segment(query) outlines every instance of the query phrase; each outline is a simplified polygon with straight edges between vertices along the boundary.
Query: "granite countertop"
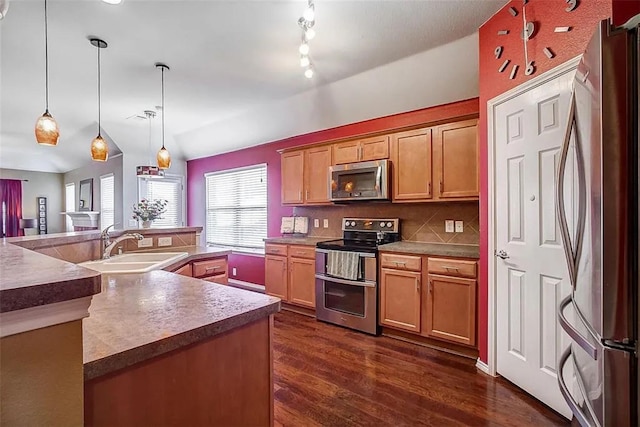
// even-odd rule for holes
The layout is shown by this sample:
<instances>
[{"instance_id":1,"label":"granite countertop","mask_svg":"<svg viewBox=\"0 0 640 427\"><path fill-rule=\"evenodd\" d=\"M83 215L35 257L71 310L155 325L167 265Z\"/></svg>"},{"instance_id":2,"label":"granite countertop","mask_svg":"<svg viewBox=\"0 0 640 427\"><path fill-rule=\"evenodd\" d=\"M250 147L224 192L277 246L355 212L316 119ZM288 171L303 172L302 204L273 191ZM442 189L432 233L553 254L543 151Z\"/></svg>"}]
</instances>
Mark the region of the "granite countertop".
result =
<instances>
[{"instance_id":1,"label":"granite countertop","mask_svg":"<svg viewBox=\"0 0 640 427\"><path fill-rule=\"evenodd\" d=\"M98 272L63 261L11 244L7 239L3 239L0 244L0 313L2 313L61 302L93 295L101 292L101 276Z\"/></svg>"},{"instance_id":2,"label":"granite countertop","mask_svg":"<svg viewBox=\"0 0 640 427\"><path fill-rule=\"evenodd\" d=\"M288 244L299 245L314 246L320 242L338 239L342 237L269 237L263 240L267 243L280 244Z\"/></svg>"},{"instance_id":3,"label":"granite countertop","mask_svg":"<svg viewBox=\"0 0 640 427\"><path fill-rule=\"evenodd\" d=\"M385 252L394 252L414 254L465 258L480 259L479 245L460 244L432 243L400 241L379 246L378 250Z\"/></svg>"},{"instance_id":4,"label":"granite countertop","mask_svg":"<svg viewBox=\"0 0 640 427\"><path fill-rule=\"evenodd\" d=\"M133 274L103 275L104 282L103 291L94 297L89 310L90 316L83 321L84 378L89 380L217 335L275 313L280 310L280 299L261 294L162 271L153 271L145 274Z\"/></svg>"}]
</instances>

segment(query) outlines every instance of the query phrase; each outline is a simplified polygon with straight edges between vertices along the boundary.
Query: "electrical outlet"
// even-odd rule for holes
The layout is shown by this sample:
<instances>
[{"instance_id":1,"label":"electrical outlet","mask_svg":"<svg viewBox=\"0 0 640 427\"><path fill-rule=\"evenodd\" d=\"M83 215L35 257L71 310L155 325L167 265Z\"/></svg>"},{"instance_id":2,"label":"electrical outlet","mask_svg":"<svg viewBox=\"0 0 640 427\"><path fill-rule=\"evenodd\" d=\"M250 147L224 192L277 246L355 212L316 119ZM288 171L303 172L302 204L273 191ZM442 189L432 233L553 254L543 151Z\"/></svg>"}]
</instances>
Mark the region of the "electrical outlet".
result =
<instances>
[{"instance_id":1,"label":"electrical outlet","mask_svg":"<svg viewBox=\"0 0 640 427\"><path fill-rule=\"evenodd\" d=\"M463 221L459 220L456 220L455 223L455 232L457 233L461 233L465 230L464 229Z\"/></svg>"},{"instance_id":2,"label":"electrical outlet","mask_svg":"<svg viewBox=\"0 0 640 427\"><path fill-rule=\"evenodd\" d=\"M315 220L314 218L314 228L319 228L320 224L319 221L320 220L316 218Z\"/></svg>"},{"instance_id":3,"label":"electrical outlet","mask_svg":"<svg viewBox=\"0 0 640 427\"><path fill-rule=\"evenodd\" d=\"M152 247L153 245L153 238L149 237L145 238L142 238L144 239L138 241L138 248Z\"/></svg>"},{"instance_id":4,"label":"electrical outlet","mask_svg":"<svg viewBox=\"0 0 640 427\"><path fill-rule=\"evenodd\" d=\"M172 244L172 237L159 237L158 240L158 246L171 246Z\"/></svg>"},{"instance_id":5,"label":"electrical outlet","mask_svg":"<svg viewBox=\"0 0 640 427\"><path fill-rule=\"evenodd\" d=\"M323 219L323 226L324 228L328 228L329 226L329 220L327 219Z\"/></svg>"},{"instance_id":6,"label":"electrical outlet","mask_svg":"<svg viewBox=\"0 0 640 427\"><path fill-rule=\"evenodd\" d=\"M445 220L445 232L449 233L453 233L454 231L454 220Z\"/></svg>"},{"instance_id":7,"label":"electrical outlet","mask_svg":"<svg viewBox=\"0 0 640 427\"><path fill-rule=\"evenodd\" d=\"M235 268L232 268L232 276L234 276L234 278L237 274L237 268L233 267Z\"/></svg>"},{"instance_id":8,"label":"electrical outlet","mask_svg":"<svg viewBox=\"0 0 640 427\"><path fill-rule=\"evenodd\" d=\"M135 220L129 220L129 227L134 227L135 229L138 225L137 221Z\"/></svg>"}]
</instances>

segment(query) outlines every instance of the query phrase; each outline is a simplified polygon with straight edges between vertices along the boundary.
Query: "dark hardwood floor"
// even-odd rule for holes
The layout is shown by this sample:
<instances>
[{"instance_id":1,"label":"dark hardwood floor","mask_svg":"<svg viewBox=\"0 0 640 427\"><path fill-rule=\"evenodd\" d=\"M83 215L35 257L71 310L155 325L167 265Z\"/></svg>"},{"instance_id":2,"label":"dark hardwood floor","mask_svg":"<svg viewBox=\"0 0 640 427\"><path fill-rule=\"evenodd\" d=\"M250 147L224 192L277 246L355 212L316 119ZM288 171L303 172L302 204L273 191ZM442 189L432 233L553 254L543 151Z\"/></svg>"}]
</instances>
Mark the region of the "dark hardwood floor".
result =
<instances>
[{"instance_id":1,"label":"dark hardwood floor","mask_svg":"<svg viewBox=\"0 0 640 427\"><path fill-rule=\"evenodd\" d=\"M569 425L567 421L507 381L493 378L477 371L472 360L386 337L373 337L335 326L325 324L298 314L284 311L275 315L274 342L275 426L441 426L458 425L481 426L524 426Z\"/></svg>"}]
</instances>

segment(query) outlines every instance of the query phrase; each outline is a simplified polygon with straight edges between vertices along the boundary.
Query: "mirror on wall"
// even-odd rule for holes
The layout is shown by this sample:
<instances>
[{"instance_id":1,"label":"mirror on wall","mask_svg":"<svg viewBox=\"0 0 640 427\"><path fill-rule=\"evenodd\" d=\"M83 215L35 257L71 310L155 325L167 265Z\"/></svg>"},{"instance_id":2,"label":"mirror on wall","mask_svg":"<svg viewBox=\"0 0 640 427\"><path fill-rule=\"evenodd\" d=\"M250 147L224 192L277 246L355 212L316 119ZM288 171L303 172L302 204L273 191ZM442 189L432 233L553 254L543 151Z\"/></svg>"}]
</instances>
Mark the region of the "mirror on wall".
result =
<instances>
[{"instance_id":1,"label":"mirror on wall","mask_svg":"<svg viewBox=\"0 0 640 427\"><path fill-rule=\"evenodd\" d=\"M79 204L78 211L92 211L93 206L92 188L93 190L93 179L86 179L81 181L80 181Z\"/></svg>"}]
</instances>

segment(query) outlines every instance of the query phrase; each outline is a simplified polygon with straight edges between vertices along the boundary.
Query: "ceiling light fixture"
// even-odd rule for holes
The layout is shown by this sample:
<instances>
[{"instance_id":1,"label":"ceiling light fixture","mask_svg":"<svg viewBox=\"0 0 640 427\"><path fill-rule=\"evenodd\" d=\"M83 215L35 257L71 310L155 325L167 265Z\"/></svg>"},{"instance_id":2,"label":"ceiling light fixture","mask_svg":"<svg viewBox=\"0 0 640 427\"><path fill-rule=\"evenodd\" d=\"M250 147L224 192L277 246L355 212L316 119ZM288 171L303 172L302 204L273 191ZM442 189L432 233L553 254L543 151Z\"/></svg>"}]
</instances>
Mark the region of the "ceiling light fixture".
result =
<instances>
[{"instance_id":1,"label":"ceiling light fixture","mask_svg":"<svg viewBox=\"0 0 640 427\"><path fill-rule=\"evenodd\" d=\"M94 161L107 161L108 157L108 144L101 135L101 72L100 51L108 46L106 42L97 38L90 38L90 43L97 48L97 70L98 106L98 135L91 141L91 156Z\"/></svg>"},{"instance_id":2,"label":"ceiling light fixture","mask_svg":"<svg viewBox=\"0 0 640 427\"><path fill-rule=\"evenodd\" d=\"M114 5L119 4L123 1L121 0L101 0L105 3Z\"/></svg>"},{"instance_id":3,"label":"ceiling light fixture","mask_svg":"<svg viewBox=\"0 0 640 427\"><path fill-rule=\"evenodd\" d=\"M9 7L9 0L0 0L0 20L2 20L6 15L8 11Z\"/></svg>"},{"instance_id":4,"label":"ceiling light fixture","mask_svg":"<svg viewBox=\"0 0 640 427\"><path fill-rule=\"evenodd\" d=\"M137 166L136 169L136 175L140 178L163 178L165 172L156 165L152 165L151 159L149 159L149 165ZM149 123L148 153L152 153L152 119L156 117L156 112L151 110L145 110L144 113Z\"/></svg>"},{"instance_id":5,"label":"ceiling light fixture","mask_svg":"<svg viewBox=\"0 0 640 427\"><path fill-rule=\"evenodd\" d=\"M47 0L45 0L44 3L45 41L45 112L37 121L35 127L35 135L37 143L43 145L54 146L58 143L60 134L58 125L56 121L49 112L49 100L48 57L48 28L47 5ZM2 17L4 17L8 8L8 2L3 5Z\"/></svg>"},{"instance_id":6,"label":"ceiling light fixture","mask_svg":"<svg viewBox=\"0 0 640 427\"><path fill-rule=\"evenodd\" d=\"M168 151L165 147L165 114L164 87L164 74L165 70L171 70L168 66L162 63L155 63L157 69L158 67L161 71L162 91L161 109L162 113L162 145L161 149L157 152L157 164L160 169L166 169L170 168L171 164L171 159L170 155Z\"/></svg>"},{"instance_id":7,"label":"ceiling light fixture","mask_svg":"<svg viewBox=\"0 0 640 427\"><path fill-rule=\"evenodd\" d=\"M314 71L311 66L311 60L309 56L310 50L309 41L315 38L317 32L312 28L315 24L315 6L313 0L308 0L307 7L300 18L298 20L298 24L302 31L302 42L299 47L300 59L300 66L306 68L304 72L305 77L311 79L314 75Z\"/></svg>"}]
</instances>

